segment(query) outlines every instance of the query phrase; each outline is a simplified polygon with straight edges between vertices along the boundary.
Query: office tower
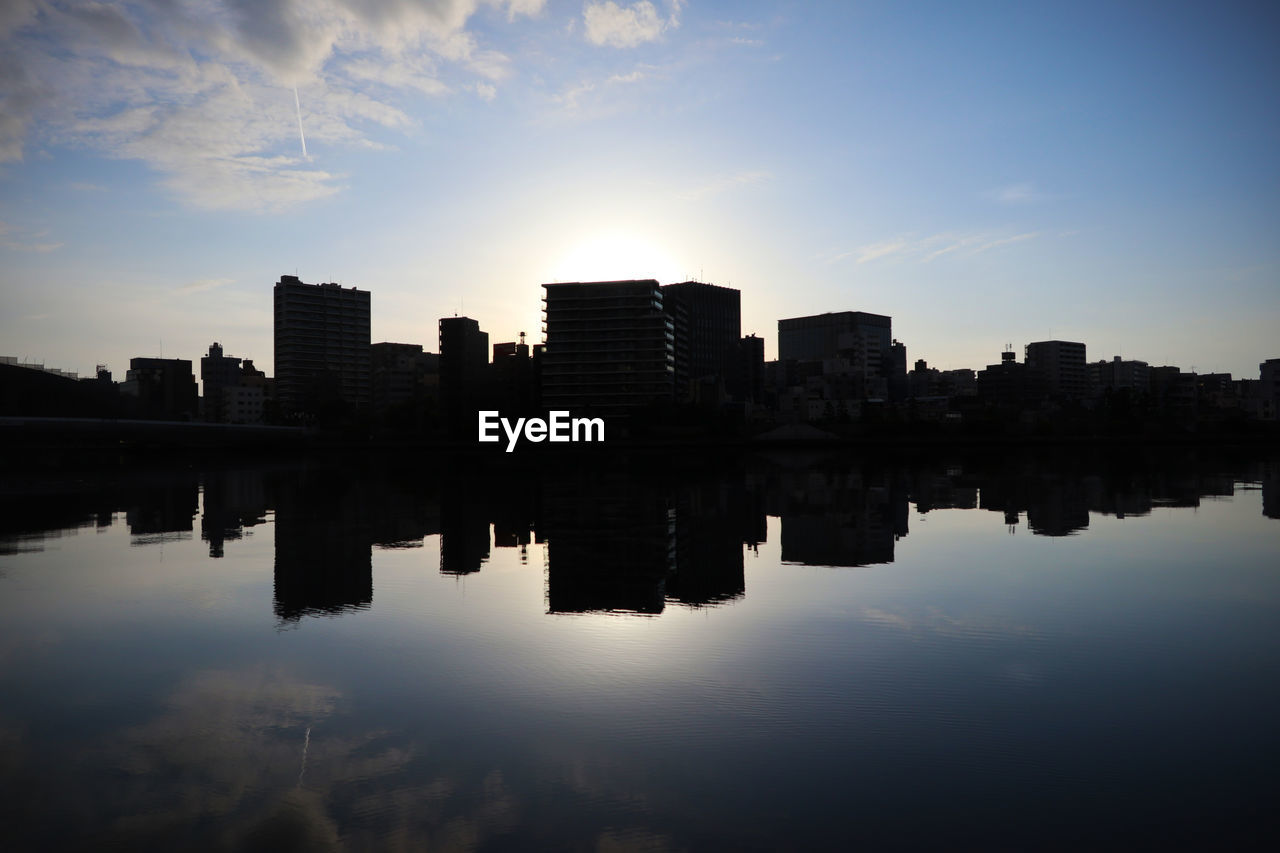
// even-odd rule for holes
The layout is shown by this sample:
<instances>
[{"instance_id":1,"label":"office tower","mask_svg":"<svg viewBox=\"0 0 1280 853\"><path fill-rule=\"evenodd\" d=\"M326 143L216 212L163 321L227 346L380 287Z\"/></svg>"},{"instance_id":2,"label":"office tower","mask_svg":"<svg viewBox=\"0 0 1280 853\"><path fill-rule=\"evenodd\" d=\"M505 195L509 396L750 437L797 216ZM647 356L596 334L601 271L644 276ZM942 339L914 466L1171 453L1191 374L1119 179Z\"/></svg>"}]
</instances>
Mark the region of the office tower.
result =
<instances>
[{"instance_id":1,"label":"office tower","mask_svg":"<svg viewBox=\"0 0 1280 853\"><path fill-rule=\"evenodd\" d=\"M740 295L739 290L693 281L661 286L664 310L673 325L674 335L673 348L675 393L678 400L687 396L689 383L711 377L730 383L733 372L737 345L741 336Z\"/></svg>"},{"instance_id":2,"label":"office tower","mask_svg":"<svg viewBox=\"0 0 1280 853\"><path fill-rule=\"evenodd\" d=\"M439 360L441 405L447 429L454 437L475 436L479 401L485 396L488 367L489 335L481 331L476 320L464 316L439 319Z\"/></svg>"},{"instance_id":3,"label":"office tower","mask_svg":"<svg viewBox=\"0 0 1280 853\"><path fill-rule=\"evenodd\" d=\"M370 332L370 292L331 283L308 285L294 276L284 275L274 287L274 349L277 398L284 413L315 412L316 408L339 402L350 406L367 407L371 401Z\"/></svg>"},{"instance_id":4,"label":"office tower","mask_svg":"<svg viewBox=\"0 0 1280 853\"><path fill-rule=\"evenodd\" d=\"M1025 362L1029 370L1037 374L1045 384L1046 389L1051 396L1080 399L1086 396L1089 387L1086 366L1086 348L1084 343L1054 340L1029 343L1025 349Z\"/></svg>"},{"instance_id":5,"label":"office tower","mask_svg":"<svg viewBox=\"0 0 1280 853\"><path fill-rule=\"evenodd\" d=\"M542 406L579 413L620 414L651 403L672 400L674 372L674 325L663 309L663 292L655 280L544 284L544 317L546 340L541 366Z\"/></svg>"},{"instance_id":6,"label":"office tower","mask_svg":"<svg viewBox=\"0 0 1280 853\"><path fill-rule=\"evenodd\" d=\"M891 361L891 317L858 311L833 313L779 320L779 360L814 361L841 358L848 359L852 366L868 377L887 377Z\"/></svg>"}]
</instances>

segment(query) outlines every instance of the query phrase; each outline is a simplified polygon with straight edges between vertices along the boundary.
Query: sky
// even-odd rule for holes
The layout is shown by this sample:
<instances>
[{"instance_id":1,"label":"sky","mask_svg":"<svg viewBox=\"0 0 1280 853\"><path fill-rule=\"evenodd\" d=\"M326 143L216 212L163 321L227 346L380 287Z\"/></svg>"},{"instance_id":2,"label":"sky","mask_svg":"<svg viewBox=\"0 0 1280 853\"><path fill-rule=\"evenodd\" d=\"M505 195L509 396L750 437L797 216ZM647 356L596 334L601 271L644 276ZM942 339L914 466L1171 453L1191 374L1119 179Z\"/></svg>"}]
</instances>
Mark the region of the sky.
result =
<instances>
[{"instance_id":1,"label":"sky","mask_svg":"<svg viewBox=\"0 0 1280 853\"><path fill-rule=\"evenodd\" d=\"M656 277L661 283L697 279L742 290L743 332L761 335L774 358L779 318L853 309L889 315L909 357L943 369L984 367L1007 346L1049 339L1085 341L1089 361L1118 356L1257 378L1259 362L1280 352L1280 7L1273 3L711 2L668 0L153 0L114 3L7 0L0 6L0 354L88 375L103 362L121 379L132 356L198 359L214 340L272 374L272 286L283 273L372 291L372 339L437 345L439 317L473 316L494 342L540 337L542 282Z\"/></svg>"}]
</instances>

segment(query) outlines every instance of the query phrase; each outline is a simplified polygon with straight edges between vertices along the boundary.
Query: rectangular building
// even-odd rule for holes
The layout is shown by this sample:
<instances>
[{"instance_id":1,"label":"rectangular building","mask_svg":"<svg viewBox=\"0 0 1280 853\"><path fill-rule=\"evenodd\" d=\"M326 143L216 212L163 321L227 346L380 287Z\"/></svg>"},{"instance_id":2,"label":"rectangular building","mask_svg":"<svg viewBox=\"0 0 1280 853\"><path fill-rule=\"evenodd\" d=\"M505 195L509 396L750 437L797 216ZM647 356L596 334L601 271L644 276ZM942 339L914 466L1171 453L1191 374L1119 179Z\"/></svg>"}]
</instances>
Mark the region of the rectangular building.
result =
<instances>
[{"instance_id":1,"label":"rectangular building","mask_svg":"<svg viewBox=\"0 0 1280 853\"><path fill-rule=\"evenodd\" d=\"M305 284L295 276L282 275L274 290L274 352L277 395L282 412L291 413L306 411L318 401L330 402L336 399L353 406L366 407L371 403L371 375L370 292L333 284Z\"/></svg>"},{"instance_id":2,"label":"rectangular building","mask_svg":"<svg viewBox=\"0 0 1280 853\"><path fill-rule=\"evenodd\" d=\"M439 319L439 379L442 411L447 431L455 438L476 434L476 414L488 393L489 335L479 329L478 321L467 317L455 317Z\"/></svg>"},{"instance_id":3,"label":"rectangular building","mask_svg":"<svg viewBox=\"0 0 1280 853\"><path fill-rule=\"evenodd\" d=\"M664 310L674 326L674 377L676 398L685 398L690 383L713 377L729 384L735 371L736 351L741 335L740 290L693 281L661 286Z\"/></svg>"},{"instance_id":4,"label":"rectangular building","mask_svg":"<svg viewBox=\"0 0 1280 853\"><path fill-rule=\"evenodd\" d=\"M544 318L546 341L541 364L542 405L549 409L565 409L575 413L619 414L658 401L672 400L674 376L674 323L664 311L663 292L654 279L604 282L544 284Z\"/></svg>"},{"instance_id":5,"label":"rectangular building","mask_svg":"<svg viewBox=\"0 0 1280 853\"><path fill-rule=\"evenodd\" d=\"M1028 343L1025 348L1025 362L1029 370L1039 375L1051 397L1080 399L1086 396L1089 390L1089 383L1086 365L1086 348L1084 343L1056 340Z\"/></svg>"},{"instance_id":6,"label":"rectangular building","mask_svg":"<svg viewBox=\"0 0 1280 853\"><path fill-rule=\"evenodd\" d=\"M190 360L138 357L130 360L130 366L120 393L137 398L139 411L144 417L168 420L194 420L198 411L198 391Z\"/></svg>"},{"instance_id":7,"label":"rectangular building","mask_svg":"<svg viewBox=\"0 0 1280 853\"><path fill-rule=\"evenodd\" d=\"M779 361L816 361L843 358L867 377L887 377L890 368L892 339L890 316L857 311L832 313L780 320L778 325L779 333Z\"/></svg>"}]
</instances>

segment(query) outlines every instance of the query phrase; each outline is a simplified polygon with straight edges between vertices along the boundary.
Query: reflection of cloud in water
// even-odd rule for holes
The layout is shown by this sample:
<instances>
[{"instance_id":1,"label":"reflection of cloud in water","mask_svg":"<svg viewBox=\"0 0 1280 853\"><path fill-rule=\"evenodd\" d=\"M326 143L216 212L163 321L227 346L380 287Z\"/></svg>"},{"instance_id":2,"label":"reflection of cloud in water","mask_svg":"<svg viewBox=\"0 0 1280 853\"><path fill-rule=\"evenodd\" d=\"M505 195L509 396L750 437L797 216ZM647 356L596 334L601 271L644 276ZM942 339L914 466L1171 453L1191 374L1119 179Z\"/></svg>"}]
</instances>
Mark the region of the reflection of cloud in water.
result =
<instances>
[{"instance_id":1,"label":"reflection of cloud in water","mask_svg":"<svg viewBox=\"0 0 1280 853\"><path fill-rule=\"evenodd\" d=\"M112 822L112 842L127 846L240 850L417 849L470 851L517 827L522 808L498 769L481 776L465 771L418 774L423 756L403 738L380 730L351 736L335 734L341 693L331 687L303 682L278 669L262 666L240 671L207 671L189 678L167 698L165 713L126 731L105 759L126 774L126 782L107 793L100 805L105 815L126 815Z\"/></svg>"},{"instance_id":2,"label":"reflection of cloud in water","mask_svg":"<svg viewBox=\"0 0 1280 853\"><path fill-rule=\"evenodd\" d=\"M936 634L977 639L1012 638L1032 639L1039 637L1039 632L1029 626L1013 623L997 615L968 614L958 617L949 615L936 607L929 607L914 613L896 612L880 608L862 608L857 615L862 621L915 633L927 632Z\"/></svg>"}]
</instances>

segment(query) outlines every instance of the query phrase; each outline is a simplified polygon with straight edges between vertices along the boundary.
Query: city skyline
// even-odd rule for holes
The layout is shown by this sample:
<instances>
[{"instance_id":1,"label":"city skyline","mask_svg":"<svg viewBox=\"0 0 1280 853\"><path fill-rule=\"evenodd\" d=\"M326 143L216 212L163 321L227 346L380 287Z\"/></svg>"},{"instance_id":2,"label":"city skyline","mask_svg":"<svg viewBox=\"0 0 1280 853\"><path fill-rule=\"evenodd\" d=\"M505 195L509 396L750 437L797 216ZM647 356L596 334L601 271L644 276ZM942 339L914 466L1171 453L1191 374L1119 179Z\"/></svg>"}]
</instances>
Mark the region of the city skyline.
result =
<instances>
[{"instance_id":1,"label":"city skyline","mask_svg":"<svg viewBox=\"0 0 1280 853\"><path fill-rule=\"evenodd\" d=\"M142 2L79 8L48 2L12 3L1 17L0 260L3 264L2 353L89 376L100 361L120 374L135 355L198 358L212 340L260 365L273 364L270 286L282 272L371 291L371 339L429 344L441 316L475 316L496 341L539 336L541 283L604 280L706 281L742 291L742 333L764 337L767 358L776 358L778 319L852 310L891 316L910 358L944 369L991 365L1004 345L1056 339L1085 342L1091 361L1122 357L1250 378L1268 357L1280 308L1275 102L1280 92L1276 10L1257 3L1210 9L1104 4L1016 10L988 5L921 10L875 3L852 7L662 2L334 2L303 14L287 1L180 11Z\"/></svg>"}]
</instances>

